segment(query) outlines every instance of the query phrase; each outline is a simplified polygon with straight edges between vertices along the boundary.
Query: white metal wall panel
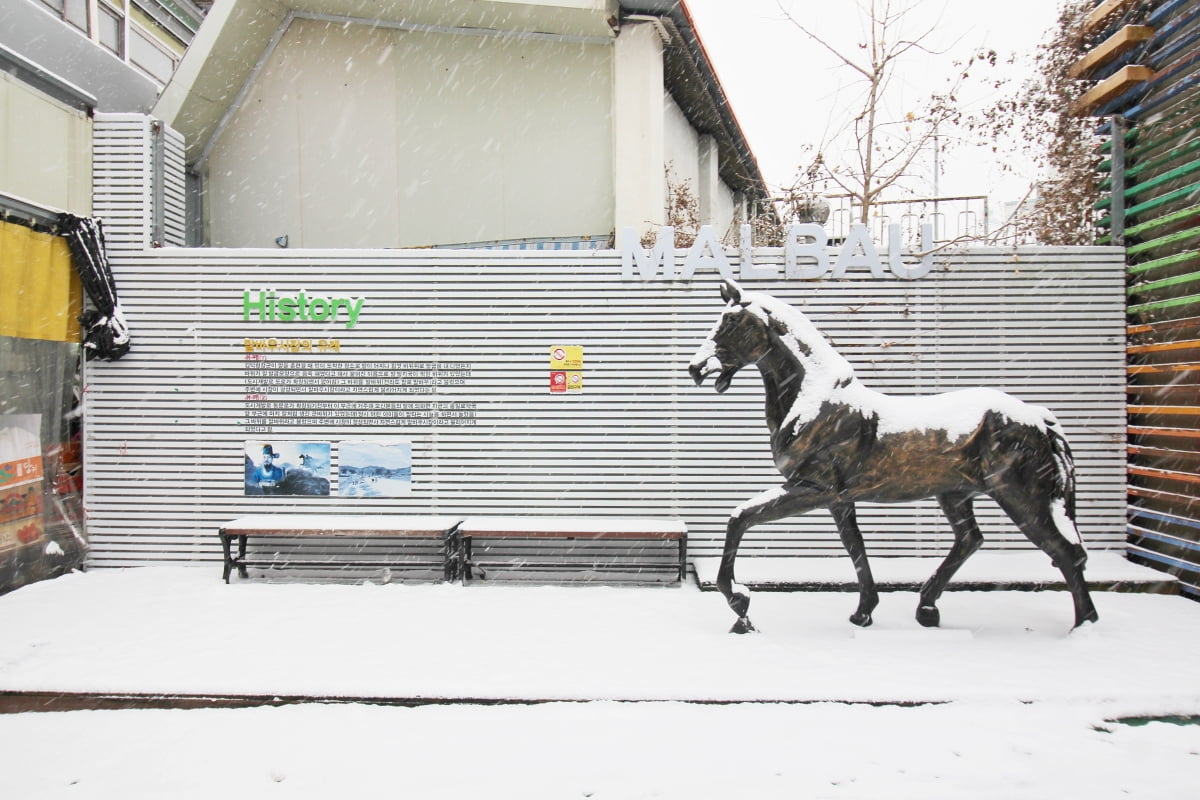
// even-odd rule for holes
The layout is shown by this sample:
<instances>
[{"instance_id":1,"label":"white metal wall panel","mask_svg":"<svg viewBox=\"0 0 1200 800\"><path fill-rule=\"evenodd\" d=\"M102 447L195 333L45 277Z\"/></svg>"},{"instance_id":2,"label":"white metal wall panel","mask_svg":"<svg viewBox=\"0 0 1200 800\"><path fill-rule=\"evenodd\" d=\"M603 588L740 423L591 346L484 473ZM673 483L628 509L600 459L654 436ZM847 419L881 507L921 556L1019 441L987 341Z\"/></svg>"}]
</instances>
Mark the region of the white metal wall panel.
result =
<instances>
[{"instance_id":1,"label":"white metal wall panel","mask_svg":"<svg viewBox=\"0 0 1200 800\"><path fill-rule=\"evenodd\" d=\"M726 395L691 384L686 364L722 309L715 272L700 274L691 283L623 281L617 252L163 250L113 253L116 278L133 337L133 351L118 363L87 363L86 499L93 566L215 560L219 524L247 512L670 515L687 521L693 554L715 554L732 508L782 480L770 461L761 384L754 368L741 372ZM1056 411L1078 459L1079 523L1089 547L1120 549L1124 538L1124 277L1119 250L1077 249L979 250L939 257L936 271L919 281L875 280L866 271L841 281L749 280L745 288L769 292L799 307L824 330L868 385L894 394L923 394L976 385L993 386ZM400 499L317 497L245 497L242 442L258 439L334 441L352 439L406 438L413 447L413 491ZM265 354L276 366L453 362L471 368L463 385L434 387L423 394L273 391L266 398L283 418L269 434L248 433L245 338L339 339L340 354ZM942 554L952 537L934 502L860 508L859 519L873 555ZM243 321L243 289L366 297L356 328ZM475 425L369 424L369 418L292 424L316 402L344 402L359 410L366 401L468 402L477 404ZM749 557L841 552L829 513L820 511L753 530L741 551ZM552 345L582 345L584 388L578 395L549 393L549 350ZM1030 547L990 500L979 500L979 516L989 547ZM756 263L780 262L780 250L755 250Z\"/></svg>"},{"instance_id":2,"label":"white metal wall panel","mask_svg":"<svg viewBox=\"0 0 1200 800\"><path fill-rule=\"evenodd\" d=\"M163 124L163 133L164 137L163 150L164 163L162 172L164 182L163 193L163 213L164 227L162 245L170 247L181 247L187 244L186 237L187 220L185 204L186 186L185 142L182 135Z\"/></svg>"},{"instance_id":3,"label":"white metal wall panel","mask_svg":"<svg viewBox=\"0 0 1200 800\"><path fill-rule=\"evenodd\" d=\"M163 207L159 210L163 223L162 244L169 246L185 245L184 141L173 129L163 127L162 166L156 170L152 126L159 123L147 115L128 113L96 113L94 122L93 145L94 216L103 222L107 248L113 252L146 249L154 243L155 196L159 197ZM156 174L163 185L156 188Z\"/></svg>"}]
</instances>

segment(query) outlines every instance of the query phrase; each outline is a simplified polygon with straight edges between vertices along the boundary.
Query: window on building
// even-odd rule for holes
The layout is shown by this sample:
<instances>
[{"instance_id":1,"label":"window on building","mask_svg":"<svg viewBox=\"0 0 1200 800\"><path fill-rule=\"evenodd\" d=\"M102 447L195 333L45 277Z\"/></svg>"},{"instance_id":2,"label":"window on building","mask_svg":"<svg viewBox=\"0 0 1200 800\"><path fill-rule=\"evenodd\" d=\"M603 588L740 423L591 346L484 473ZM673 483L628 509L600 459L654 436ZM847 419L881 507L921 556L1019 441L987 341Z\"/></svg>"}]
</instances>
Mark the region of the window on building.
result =
<instances>
[{"instance_id":1,"label":"window on building","mask_svg":"<svg viewBox=\"0 0 1200 800\"><path fill-rule=\"evenodd\" d=\"M129 61L142 69L164 84L171 76L176 63L175 57L157 44L151 36L139 27L133 26L131 32L128 57Z\"/></svg>"},{"instance_id":2,"label":"window on building","mask_svg":"<svg viewBox=\"0 0 1200 800\"><path fill-rule=\"evenodd\" d=\"M204 12L194 6L191 12L183 12L177 4L151 0L131 4L124 0L40 0L54 13L119 58L135 66L162 84L169 80Z\"/></svg>"},{"instance_id":3,"label":"window on building","mask_svg":"<svg viewBox=\"0 0 1200 800\"><path fill-rule=\"evenodd\" d=\"M63 15L66 20L76 27L85 32L89 30L88 19L88 4L87 0L64 0L64 6Z\"/></svg>"},{"instance_id":4,"label":"window on building","mask_svg":"<svg viewBox=\"0 0 1200 800\"><path fill-rule=\"evenodd\" d=\"M88 0L41 0L44 4L51 8L57 15L86 34L89 30L88 17Z\"/></svg>"},{"instance_id":5,"label":"window on building","mask_svg":"<svg viewBox=\"0 0 1200 800\"><path fill-rule=\"evenodd\" d=\"M118 11L103 4L98 4L97 29L98 39L101 45L120 57L124 57L124 24L123 15Z\"/></svg>"}]
</instances>

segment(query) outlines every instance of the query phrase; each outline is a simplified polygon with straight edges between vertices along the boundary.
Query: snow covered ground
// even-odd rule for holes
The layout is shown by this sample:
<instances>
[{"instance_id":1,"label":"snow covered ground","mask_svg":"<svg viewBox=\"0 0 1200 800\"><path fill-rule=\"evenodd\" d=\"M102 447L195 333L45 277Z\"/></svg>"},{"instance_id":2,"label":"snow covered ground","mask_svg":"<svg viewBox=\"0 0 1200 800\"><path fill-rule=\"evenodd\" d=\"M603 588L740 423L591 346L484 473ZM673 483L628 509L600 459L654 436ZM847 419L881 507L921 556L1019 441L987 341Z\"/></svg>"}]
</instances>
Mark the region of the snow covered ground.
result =
<instances>
[{"instance_id":1,"label":"snow covered ground","mask_svg":"<svg viewBox=\"0 0 1200 800\"><path fill-rule=\"evenodd\" d=\"M1171 595L1096 593L1101 622L1070 633L1071 600L1062 592L947 592L941 603L943 628L924 630L913 619L917 596L906 592L885 593L871 629L859 630L846 621L856 598L848 593L757 593L751 610L761 635L730 636L731 614L719 595L685 587L649 588L221 583L217 567L95 571L30 586L0 598L0 691L497 700L506 703L399 707L345 703L235 709L84 711L0 715L0 797L356 797L379 792L415 797L547 798L718 797L734 793L757 797L1194 797L1200 768L1200 724L1116 722L1143 715L1200 716L1200 605Z\"/></svg>"}]
</instances>

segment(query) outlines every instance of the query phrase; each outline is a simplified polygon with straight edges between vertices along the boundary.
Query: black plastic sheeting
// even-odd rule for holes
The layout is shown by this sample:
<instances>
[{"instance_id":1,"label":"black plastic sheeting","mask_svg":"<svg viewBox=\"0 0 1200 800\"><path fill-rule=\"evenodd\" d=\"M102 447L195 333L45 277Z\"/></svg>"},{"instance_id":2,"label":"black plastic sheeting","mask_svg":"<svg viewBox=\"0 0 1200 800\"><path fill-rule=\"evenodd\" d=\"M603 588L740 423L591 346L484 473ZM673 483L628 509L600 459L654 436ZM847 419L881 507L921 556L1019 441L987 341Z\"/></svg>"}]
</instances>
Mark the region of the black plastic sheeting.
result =
<instances>
[{"instance_id":1,"label":"black plastic sheeting","mask_svg":"<svg viewBox=\"0 0 1200 800\"><path fill-rule=\"evenodd\" d=\"M98 220L65 214L59 217L59 230L67 241L75 268L92 305L84 311L80 319L83 329L83 348L88 360L98 359L110 361L118 360L130 350L130 334L122 314L113 275L106 255L103 228Z\"/></svg>"}]
</instances>

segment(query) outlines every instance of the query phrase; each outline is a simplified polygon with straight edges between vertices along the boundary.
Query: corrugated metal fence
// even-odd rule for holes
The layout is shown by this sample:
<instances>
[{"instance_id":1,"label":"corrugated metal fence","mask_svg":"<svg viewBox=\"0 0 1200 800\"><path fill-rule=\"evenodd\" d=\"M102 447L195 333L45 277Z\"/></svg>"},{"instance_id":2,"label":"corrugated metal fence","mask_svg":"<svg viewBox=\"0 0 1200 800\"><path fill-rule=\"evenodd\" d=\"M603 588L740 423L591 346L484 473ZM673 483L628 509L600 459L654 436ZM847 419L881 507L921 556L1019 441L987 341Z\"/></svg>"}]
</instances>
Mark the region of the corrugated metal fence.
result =
<instances>
[{"instance_id":1,"label":"corrugated metal fence","mask_svg":"<svg viewBox=\"0 0 1200 800\"><path fill-rule=\"evenodd\" d=\"M120 362L86 365L86 498L92 567L218 560L217 527L248 512L667 515L687 521L693 554L714 554L732 508L781 480L769 457L761 384L754 369L743 371L725 396L691 383L685 366L721 310L715 272L684 282L621 280L620 253L434 251L114 250L113 266L135 346ZM1078 461L1080 527L1090 548L1123 548L1125 514L1124 277L1120 251L1110 248L975 250L938 257L934 273L917 281L875 279L865 270L836 281L768 280L746 284L797 305L825 331L867 384L892 394L924 394L977 385L994 386L1053 409L1064 424ZM331 442L332 484L330 496L268 497L246 495L247 442ZM339 443L382 439L412 442L412 491L397 497L339 497ZM873 555L943 554L952 534L932 502L861 509L859 517ZM823 511L757 529L744 541L744 557L841 553L832 519ZM245 292L364 299L358 323L264 322L245 312ZM582 392L550 393L550 349L563 344L583 347ZM980 501L981 524L991 547L1031 547L989 501ZM781 250L760 249L753 258L763 264L782 262Z\"/></svg>"}]
</instances>

